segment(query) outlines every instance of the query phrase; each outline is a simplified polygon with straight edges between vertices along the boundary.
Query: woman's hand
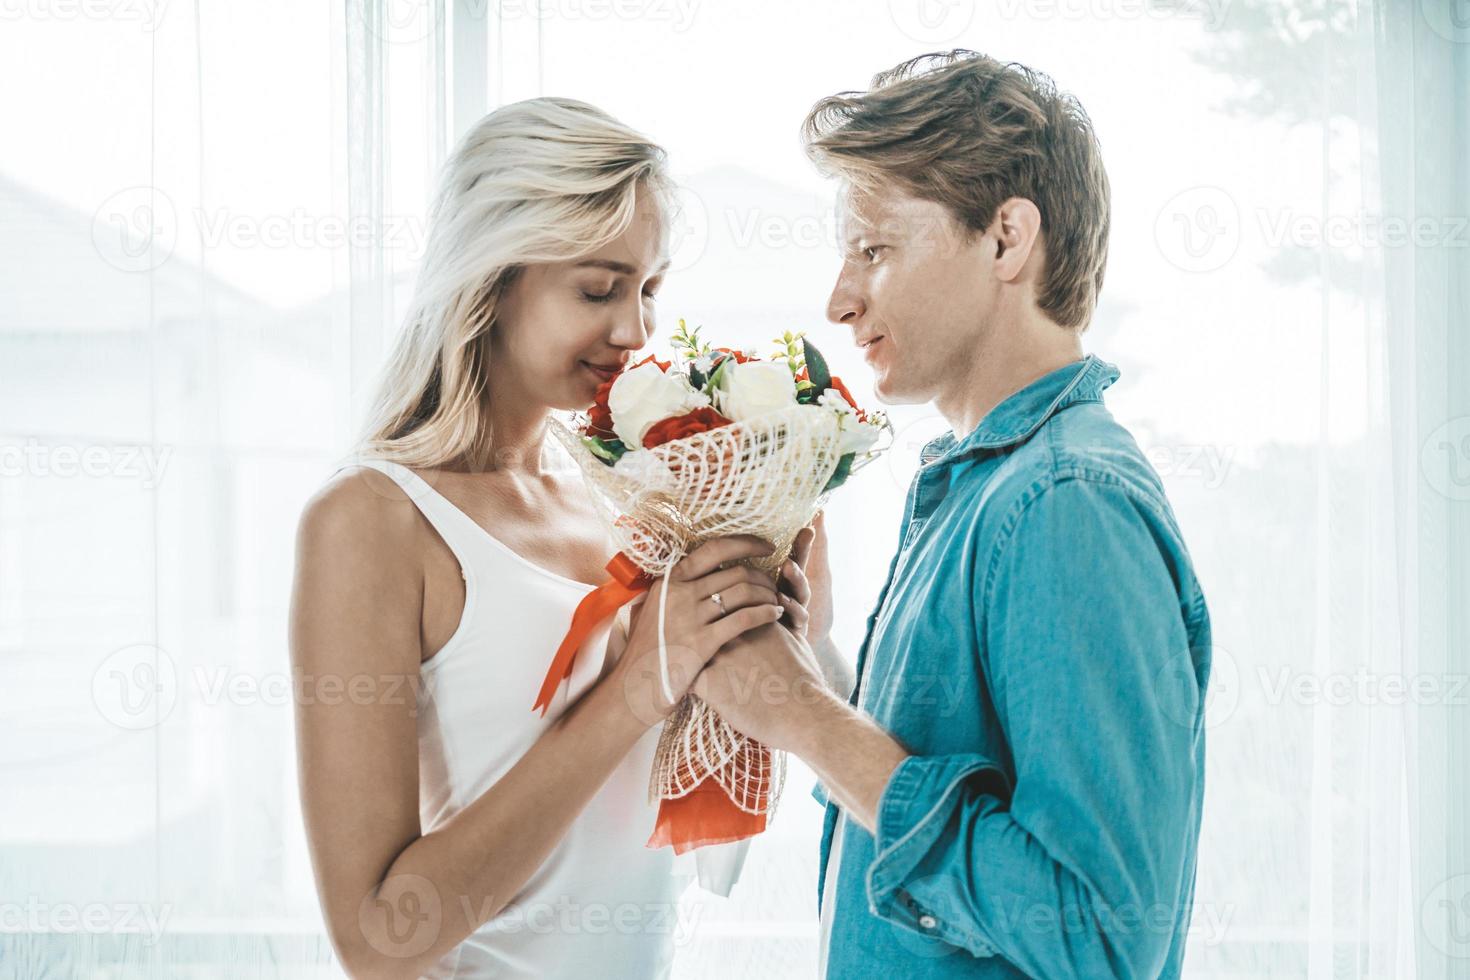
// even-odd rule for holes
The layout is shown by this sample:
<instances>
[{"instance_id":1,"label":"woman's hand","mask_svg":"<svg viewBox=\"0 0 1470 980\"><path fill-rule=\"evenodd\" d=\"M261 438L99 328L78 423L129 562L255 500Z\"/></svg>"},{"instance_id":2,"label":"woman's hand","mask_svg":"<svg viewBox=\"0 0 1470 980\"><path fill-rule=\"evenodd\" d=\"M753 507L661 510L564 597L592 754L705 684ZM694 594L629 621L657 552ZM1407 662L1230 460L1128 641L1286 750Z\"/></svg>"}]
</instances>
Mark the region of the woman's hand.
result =
<instances>
[{"instance_id":1,"label":"woman's hand","mask_svg":"<svg viewBox=\"0 0 1470 980\"><path fill-rule=\"evenodd\" d=\"M785 611L769 576L746 564L723 568L726 563L771 555L772 544L752 535L736 535L707 541L677 563L669 575L664 630L672 702L665 697L660 675L658 626L660 595L664 588L664 578L657 580L633 612L628 641L610 679L621 685L629 705L640 719L651 726L666 717L689 690L696 676L725 643L751 629L777 621Z\"/></svg>"},{"instance_id":2,"label":"woman's hand","mask_svg":"<svg viewBox=\"0 0 1470 980\"><path fill-rule=\"evenodd\" d=\"M823 514L819 512L811 525L799 532L790 557L782 566L779 599L786 611L782 622L792 633L815 645L825 640L830 633L834 617L830 570Z\"/></svg>"}]
</instances>

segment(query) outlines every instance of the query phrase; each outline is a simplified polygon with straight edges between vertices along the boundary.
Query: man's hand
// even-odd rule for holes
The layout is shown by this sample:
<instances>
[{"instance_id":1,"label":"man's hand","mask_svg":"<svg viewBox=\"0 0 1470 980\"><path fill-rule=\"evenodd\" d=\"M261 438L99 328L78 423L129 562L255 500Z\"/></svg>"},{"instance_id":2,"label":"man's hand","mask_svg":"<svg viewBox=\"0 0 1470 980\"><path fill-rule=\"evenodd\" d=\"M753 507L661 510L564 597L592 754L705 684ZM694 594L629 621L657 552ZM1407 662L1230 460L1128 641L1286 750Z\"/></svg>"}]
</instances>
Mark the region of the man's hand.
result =
<instances>
[{"instance_id":1,"label":"man's hand","mask_svg":"<svg viewBox=\"0 0 1470 980\"><path fill-rule=\"evenodd\" d=\"M834 616L831 575L823 514L819 512L810 526L801 530L796 537L790 557L782 566L779 583L780 600L788 613L780 622L813 647L828 642Z\"/></svg>"},{"instance_id":2,"label":"man's hand","mask_svg":"<svg viewBox=\"0 0 1470 980\"><path fill-rule=\"evenodd\" d=\"M808 729L817 722L816 709L835 699L808 644L778 623L753 629L726 643L696 678L692 691L712 707L737 730L774 748L796 751Z\"/></svg>"},{"instance_id":3,"label":"man's hand","mask_svg":"<svg viewBox=\"0 0 1470 980\"><path fill-rule=\"evenodd\" d=\"M692 689L738 731L773 748L794 753L813 768L838 805L870 832L876 827L878 804L894 770L908 755L903 746L826 686L810 647L778 623L751 629L725 644L696 679Z\"/></svg>"}]
</instances>

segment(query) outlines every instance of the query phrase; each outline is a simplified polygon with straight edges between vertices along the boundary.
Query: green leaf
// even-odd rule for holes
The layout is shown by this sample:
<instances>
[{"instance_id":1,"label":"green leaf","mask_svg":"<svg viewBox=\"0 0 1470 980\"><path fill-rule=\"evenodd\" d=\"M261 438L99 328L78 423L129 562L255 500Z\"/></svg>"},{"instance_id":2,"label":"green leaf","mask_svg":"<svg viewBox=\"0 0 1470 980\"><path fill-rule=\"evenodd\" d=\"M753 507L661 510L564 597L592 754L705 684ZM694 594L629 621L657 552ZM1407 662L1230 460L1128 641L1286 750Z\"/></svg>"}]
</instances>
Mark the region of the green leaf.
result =
<instances>
[{"instance_id":1,"label":"green leaf","mask_svg":"<svg viewBox=\"0 0 1470 980\"><path fill-rule=\"evenodd\" d=\"M715 362L707 382L708 386L707 391L713 391L719 386L728 364L733 363L735 359L730 355L721 353Z\"/></svg>"},{"instance_id":2,"label":"green leaf","mask_svg":"<svg viewBox=\"0 0 1470 980\"><path fill-rule=\"evenodd\" d=\"M848 479L857 453L848 453L841 457L832 475L822 492L825 493L837 488Z\"/></svg>"},{"instance_id":3,"label":"green leaf","mask_svg":"<svg viewBox=\"0 0 1470 980\"><path fill-rule=\"evenodd\" d=\"M592 453L605 463L612 465L627 451L623 441L615 439L607 440L592 436L584 436L582 441Z\"/></svg>"},{"instance_id":4,"label":"green leaf","mask_svg":"<svg viewBox=\"0 0 1470 980\"><path fill-rule=\"evenodd\" d=\"M814 344L803 338L804 357L810 381L819 393L824 392L831 386L831 374L824 357Z\"/></svg>"},{"instance_id":5,"label":"green leaf","mask_svg":"<svg viewBox=\"0 0 1470 980\"><path fill-rule=\"evenodd\" d=\"M691 329L687 325L687 321L680 317L678 325L671 338L671 346L688 360L692 360L709 351L709 345L700 339L699 332L701 328L697 326Z\"/></svg>"}]
</instances>

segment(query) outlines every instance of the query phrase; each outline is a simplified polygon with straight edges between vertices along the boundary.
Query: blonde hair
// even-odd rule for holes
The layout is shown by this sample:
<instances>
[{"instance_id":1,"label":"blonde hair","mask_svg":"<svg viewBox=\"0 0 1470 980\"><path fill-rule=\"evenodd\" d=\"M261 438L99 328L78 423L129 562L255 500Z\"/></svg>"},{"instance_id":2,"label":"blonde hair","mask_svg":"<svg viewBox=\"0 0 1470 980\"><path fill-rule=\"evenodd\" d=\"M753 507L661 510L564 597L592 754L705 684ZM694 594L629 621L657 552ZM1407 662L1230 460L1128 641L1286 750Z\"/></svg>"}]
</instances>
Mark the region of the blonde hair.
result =
<instances>
[{"instance_id":1,"label":"blonde hair","mask_svg":"<svg viewBox=\"0 0 1470 980\"><path fill-rule=\"evenodd\" d=\"M475 123L446 161L431 209L425 253L405 325L386 364L357 449L358 454L425 468L462 460L483 468L490 455L487 375L490 332L495 324L498 303L520 268L528 264L571 260L594 251L623 233L634 218L636 191L645 187L670 202L672 189L663 149L595 107L569 98L538 98L503 106Z\"/></svg>"}]
</instances>

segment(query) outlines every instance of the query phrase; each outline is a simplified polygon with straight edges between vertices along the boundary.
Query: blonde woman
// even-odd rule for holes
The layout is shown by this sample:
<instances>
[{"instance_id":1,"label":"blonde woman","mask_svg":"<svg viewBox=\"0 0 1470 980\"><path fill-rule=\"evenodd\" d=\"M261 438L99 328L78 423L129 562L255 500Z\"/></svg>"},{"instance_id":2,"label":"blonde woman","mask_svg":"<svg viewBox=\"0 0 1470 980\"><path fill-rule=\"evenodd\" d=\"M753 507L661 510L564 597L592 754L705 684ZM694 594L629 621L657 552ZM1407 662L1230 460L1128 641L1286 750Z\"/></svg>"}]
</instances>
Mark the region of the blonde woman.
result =
<instances>
[{"instance_id":1,"label":"blonde woman","mask_svg":"<svg viewBox=\"0 0 1470 980\"><path fill-rule=\"evenodd\" d=\"M672 709L658 691L656 601L645 602L588 641L545 718L531 707L575 606L601 580L615 547L576 476L548 465L548 415L591 405L596 389L651 339L654 296L667 269L669 184L662 149L586 103L537 98L484 117L459 145L444 169L412 311L390 360L360 452L308 505L300 523L291 628L292 660L299 677L296 717L303 811L323 915L342 966L356 977L657 977L671 966L678 897L669 852L644 847L656 813L645 799L658 721ZM810 590L799 567L788 565L780 594L757 572L729 562L770 552L757 538L733 537L707 543L684 559L669 578L666 632L677 697L726 640L779 619L803 629Z\"/></svg>"}]
</instances>

